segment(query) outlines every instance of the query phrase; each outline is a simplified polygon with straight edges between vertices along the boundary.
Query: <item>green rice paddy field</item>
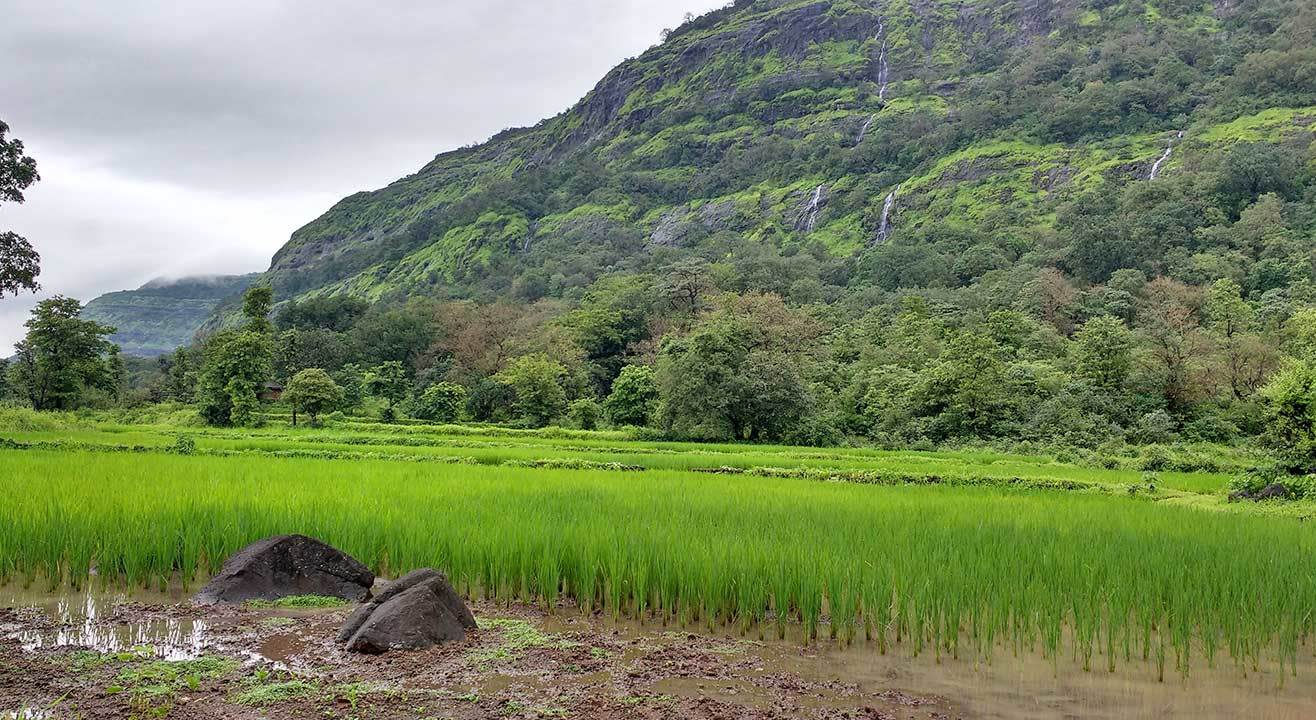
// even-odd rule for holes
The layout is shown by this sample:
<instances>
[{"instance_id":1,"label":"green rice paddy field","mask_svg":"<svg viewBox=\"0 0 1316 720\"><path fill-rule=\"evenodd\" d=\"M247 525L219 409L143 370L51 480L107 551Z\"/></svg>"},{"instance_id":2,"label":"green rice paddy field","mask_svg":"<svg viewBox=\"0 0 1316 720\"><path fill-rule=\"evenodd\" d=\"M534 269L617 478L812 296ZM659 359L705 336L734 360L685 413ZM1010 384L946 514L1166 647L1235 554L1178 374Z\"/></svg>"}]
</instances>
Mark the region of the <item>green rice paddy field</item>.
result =
<instances>
[{"instance_id":1,"label":"green rice paddy field","mask_svg":"<svg viewBox=\"0 0 1316 720\"><path fill-rule=\"evenodd\" d=\"M1202 664L1297 667L1316 623L1316 526L1304 520L1308 505L1227 504L1224 474L1160 473L1150 488L1140 472L1079 467L1044 458L982 452L926 453L749 446L715 446L635 441L621 433L519 432L485 428L348 426L325 430L211 430L87 423L0 430L0 581L80 583L90 572L136 585L202 576L240 546L269 535L298 532L325 539L389 575L428 565L446 570L467 593L602 611L624 617L814 639L863 640L878 651L987 659L998 653L1033 653L1094 668L1140 661L1168 674Z\"/></svg>"}]
</instances>

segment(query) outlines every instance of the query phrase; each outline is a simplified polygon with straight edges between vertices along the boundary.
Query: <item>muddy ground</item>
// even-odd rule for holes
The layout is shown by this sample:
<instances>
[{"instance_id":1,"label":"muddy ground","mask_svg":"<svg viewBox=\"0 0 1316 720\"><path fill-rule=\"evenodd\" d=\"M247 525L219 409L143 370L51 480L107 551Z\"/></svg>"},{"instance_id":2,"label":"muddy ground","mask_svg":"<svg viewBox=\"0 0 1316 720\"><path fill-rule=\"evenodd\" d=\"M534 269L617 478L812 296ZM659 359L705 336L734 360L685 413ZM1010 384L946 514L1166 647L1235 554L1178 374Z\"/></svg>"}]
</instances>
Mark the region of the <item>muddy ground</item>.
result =
<instances>
[{"instance_id":1,"label":"muddy ground","mask_svg":"<svg viewBox=\"0 0 1316 720\"><path fill-rule=\"evenodd\" d=\"M196 608L188 604L159 606L125 603L99 617L68 620L33 608L0 611L0 717L69 718L285 719L368 718L577 718L583 720L635 718L694 718L752 720L775 718L949 719L969 716L951 701L874 683L859 684L828 677L825 659L814 650L791 644L713 637L664 628L621 625L563 610L549 616L534 607L473 604L483 627L460 642L420 652L369 657L345 653L331 641L349 609L295 610L245 607ZM131 637L110 647L99 641L125 628L162 628L170 649L130 645ZM81 637L92 637L100 652L78 648ZM156 659L159 652L169 652L172 663Z\"/></svg>"},{"instance_id":2,"label":"muddy ground","mask_svg":"<svg viewBox=\"0 0 1316 720\"><path fill-rule=\"evenodd\" d=\"M1212 718L1316 719L1316 649L1302 649L1297 673L1263 662L1261 669L1241 668L1220 657L1216 666L1159 681L1154 665L1122 663L1118 672L1086 671L1070 659L1001 650L992 661L911 655L908 648L842 647L828 640L805 647L796 636L783 641L679 629L652 622L642 625L563 608L549 615L535 606L472 603L482 626L464 641L421 652L372 657L347 654L332 641L350 608L286 609L243 606L197 608L178 587L165 594L56 594L0 587L0 718L66 719L374 719L571 718L589 720L644 718L764 720L772 718L943 720L1051 720L1055 718L1204 720Z\"/></svg>"}]
</instances>

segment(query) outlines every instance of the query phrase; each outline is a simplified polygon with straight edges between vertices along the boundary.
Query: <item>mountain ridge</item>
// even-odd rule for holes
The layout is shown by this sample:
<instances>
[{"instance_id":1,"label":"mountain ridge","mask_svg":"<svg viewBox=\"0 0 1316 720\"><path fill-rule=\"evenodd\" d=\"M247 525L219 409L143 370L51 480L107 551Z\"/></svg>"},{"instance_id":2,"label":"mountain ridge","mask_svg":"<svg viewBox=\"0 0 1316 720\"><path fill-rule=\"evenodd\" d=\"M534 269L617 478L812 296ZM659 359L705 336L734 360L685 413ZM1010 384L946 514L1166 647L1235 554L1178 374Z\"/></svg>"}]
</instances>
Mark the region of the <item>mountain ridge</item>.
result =
<instances>
[{"instance_id":1,"label":"mountain ridge","mask_svg":"<svg viewBox=\"0 0 1316 720\"><path fill-rule=\"evenodd\" d=\"M193 341L195 335L223 302L240 294L260 277L260 272L243 275L198 276L173 279L159 278L147 282L137 289L107 293L88 302L83 310L82 317L116 328L109 339L118 345L126 355L142 357L153 357L166 354Z\"/></svg>"},{"instance_id":2,"label":"mountain ridge","mask_svg":"<svg viewBox=\"0 0 1316 720\"><path fill-rule=\"evenodd\" d=\"M416 172L376 191L352 194L294 234L264 274L281 298L343 294L390 301L418 295L479 298L579 292L610 271L649 271L684 254L716 258L728 243L761 246L779 254L809 249L823 264L844 266L831 285L921 286L926 282L872 277L909 246L947 247L944 263L957 260L969 241L945 235L994 235L1005 262L1065 263L1046 248L1064 203L1103 187L1115 191L1151 177L1210 171L1216 157L1237 143L1256 140L1307 148L1316 125L1316 98L1300 78L1265 95L1245 79L1278 75L1267 57L1286 52L1310 63L1310 52L1285 50L1311 21L1311 9L1299 3L1017 2L742 1L684 24L654 48L617 66L571 109L531 127L503 131L484 143L440 154ZM1169 271L1152 263L1149 275Z\"/></svg>"}]
</instances>

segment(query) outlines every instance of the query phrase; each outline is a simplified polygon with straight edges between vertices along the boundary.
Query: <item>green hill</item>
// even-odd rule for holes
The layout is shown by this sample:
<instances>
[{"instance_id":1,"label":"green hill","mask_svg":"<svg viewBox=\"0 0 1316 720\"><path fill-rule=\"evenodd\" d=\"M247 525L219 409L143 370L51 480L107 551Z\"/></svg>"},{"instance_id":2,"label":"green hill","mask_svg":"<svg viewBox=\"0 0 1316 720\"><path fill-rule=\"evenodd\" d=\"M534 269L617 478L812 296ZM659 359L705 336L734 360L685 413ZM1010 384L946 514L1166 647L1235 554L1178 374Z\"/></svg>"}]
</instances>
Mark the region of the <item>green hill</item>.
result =
<instances>
[{"instance_id":1,"label":"green hill","mask_svg":"<svg viewBox=\"0 0 1316 720\"><path fill-rule=\"evenodd\" d=\"M83 312L84 317L115 327L118 331L109 338L119 345L126 355L152 357L168 353L190 342L205 321L225 299L239 294L258 278L259 274L151 281L136 290L108 293L88 302Z\"/></svg>"},{"instance_id":2,"label":"green hill","mask_svg":"<svg viewBox=\"0 0 1316 720\"><path fill-rule=\"evenodd\" d=\"M268 275L281 299L330 294L391 301L413 296L494 298L578 295L605 273L654 271L690 254L718 261L776 263L764 289L784 293L801 281L833 298L871 288L966 287L992 272L1018 267L1054 267L1082 282L1100 283L1123 267L1200 284L1224 275L1237 278L1251 294L1282 288L1310 269L1310 233L1316 206L1306 188L1316 127L1316 12L1311 3L1070 0L873 0L742 0L673 30L662 44L618 66L572 109L531 128L504 131L482 145L441 154L419 171L377 191L351 195L296 233L274 258ZM1241 241L1248 208L1283 219L1282 240ZM1273 195L1275 207L1252 207Z\"/></svg>"}]
</instances>

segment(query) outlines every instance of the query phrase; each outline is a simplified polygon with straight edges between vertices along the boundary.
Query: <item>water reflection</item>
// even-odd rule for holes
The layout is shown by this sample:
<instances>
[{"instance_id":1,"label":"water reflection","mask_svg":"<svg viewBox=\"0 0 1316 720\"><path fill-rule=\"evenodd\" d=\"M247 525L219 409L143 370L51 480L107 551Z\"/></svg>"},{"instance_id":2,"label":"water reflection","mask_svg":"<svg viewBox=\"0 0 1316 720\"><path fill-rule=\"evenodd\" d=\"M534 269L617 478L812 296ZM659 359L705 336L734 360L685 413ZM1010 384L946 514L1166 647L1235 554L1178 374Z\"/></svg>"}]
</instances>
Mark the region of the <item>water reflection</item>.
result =
<instances>
[{"instance_id":1,"label":"water reflection","mask_svg":"<svg viewBox=\"0 0 1316 720\"><path fill-rule=\"evenodd\" d=\"M180 618L155 614L136 608L131 612L120 612L122 606L129 604L153 606L176 602L175 593L128 593L121 591L102 591L92 588L82 592L65 591L48 594L29 589L0 587L0 607L13 608L36 614L40 621L0 629L28 651L57 648L82 648L105 653L133 652L170 661L194 659L200 656L208 640L207 622L199 618Z\"/></svg>"}]
</instances>

